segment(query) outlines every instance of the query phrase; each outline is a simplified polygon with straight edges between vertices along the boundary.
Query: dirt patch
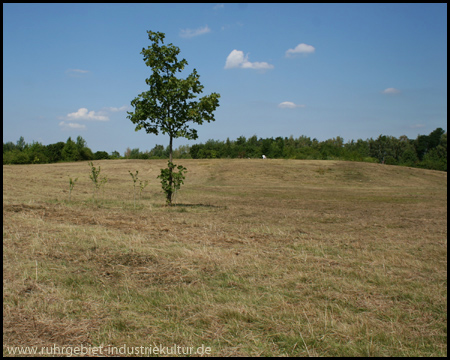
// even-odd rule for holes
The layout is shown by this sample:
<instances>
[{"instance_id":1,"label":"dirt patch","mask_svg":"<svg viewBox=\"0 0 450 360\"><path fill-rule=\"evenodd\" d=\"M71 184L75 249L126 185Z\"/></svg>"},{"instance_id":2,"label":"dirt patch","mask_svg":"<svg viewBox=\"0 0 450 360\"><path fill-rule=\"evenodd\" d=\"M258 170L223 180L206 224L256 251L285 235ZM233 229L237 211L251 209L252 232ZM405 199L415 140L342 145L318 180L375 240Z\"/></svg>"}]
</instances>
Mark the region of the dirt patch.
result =
<instances>
[{"instance_id":1,"label":"dirt patch","mask_svg":"<svg viewBox=\"0 0 450 360\"><path fill-rule=\"evenodd\" d=\"M73 320L67 319L49 318L42 314L38 314L22 308L11 309L3 310L3 342L9 346L28 346L45 347L74 345L92 345L92 341L90 334L92 331L99 328L100 321L96 320L82 319Z\"/></svg>"}]
</instances>

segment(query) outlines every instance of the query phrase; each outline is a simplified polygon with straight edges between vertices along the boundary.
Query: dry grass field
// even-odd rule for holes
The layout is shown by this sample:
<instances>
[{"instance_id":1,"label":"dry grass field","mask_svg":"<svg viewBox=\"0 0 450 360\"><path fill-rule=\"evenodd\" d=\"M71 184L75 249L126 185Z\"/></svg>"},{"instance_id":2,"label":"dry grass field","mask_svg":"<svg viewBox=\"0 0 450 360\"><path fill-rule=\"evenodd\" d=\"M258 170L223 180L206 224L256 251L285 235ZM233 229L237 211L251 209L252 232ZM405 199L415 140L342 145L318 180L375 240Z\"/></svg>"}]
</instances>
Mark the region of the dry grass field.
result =
<instances>
[{"instance_id":1,"label":"dry grass field","mask_svg":"<svg viewBox=\"0 0 450 360\"><path fill-rule=\"evenodd\" d=\"M327 161L221 159L217 160L175 160L188 168L185 184L177 195L175 206L167 208L157 175L167 161L125 160L93 161L109 179L95 204L92 198L92 185L87 162L3 167L3 356L10 356L11 347L76 346L112 348L125 345L130 348L158 346L210 347L212 356L447 356L447 173L367 163ZM139 170L139 179L151 181L134 208L133 182L128 172ZM78 179L69 202L69 176Z\"/></svg>"}]
</instances>

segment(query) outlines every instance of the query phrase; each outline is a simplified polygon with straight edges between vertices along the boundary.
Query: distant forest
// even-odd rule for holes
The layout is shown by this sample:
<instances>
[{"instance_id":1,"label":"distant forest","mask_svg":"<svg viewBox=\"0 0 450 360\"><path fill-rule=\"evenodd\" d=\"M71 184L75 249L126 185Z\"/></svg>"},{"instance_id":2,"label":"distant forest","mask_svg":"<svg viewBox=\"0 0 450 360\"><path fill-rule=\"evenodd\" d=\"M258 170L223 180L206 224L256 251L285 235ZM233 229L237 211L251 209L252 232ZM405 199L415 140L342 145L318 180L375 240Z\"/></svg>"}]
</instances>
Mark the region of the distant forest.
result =
<instances>
[{"instance_id":1,"label":"distant forest","mask_svg":"<svg viewBox=\"0 0 450 360\"><path fill-rule=\"evenodd\" d=\"M405 136L396 137L381 135L375 139L345 141L339 136L322 142L303 135L298 138L293 137L259 138L255 135L248 138L241 136L235 140L220 141L216 140L209 140L204 143L190 145L183 145L174 150L173 157L177 159L249 158L261 158L264 154L267 158L282 159L342 160L380 163L447 171L447 133L442 128L438 128L428 135L418 135L416 139L410 139ZM78 136L75 142L69 137L66 142L44 145L38 142L26 143L22 136L15 144L11 142L3 143L3 164L35 164L107 159L169 159L169 146L157 145L151 150L142 152L137 148L132 149L127 148L122 157L118 151L114 151L110 154L104 151L92 152L82 137Z\"/></svg>"}]
</instances>

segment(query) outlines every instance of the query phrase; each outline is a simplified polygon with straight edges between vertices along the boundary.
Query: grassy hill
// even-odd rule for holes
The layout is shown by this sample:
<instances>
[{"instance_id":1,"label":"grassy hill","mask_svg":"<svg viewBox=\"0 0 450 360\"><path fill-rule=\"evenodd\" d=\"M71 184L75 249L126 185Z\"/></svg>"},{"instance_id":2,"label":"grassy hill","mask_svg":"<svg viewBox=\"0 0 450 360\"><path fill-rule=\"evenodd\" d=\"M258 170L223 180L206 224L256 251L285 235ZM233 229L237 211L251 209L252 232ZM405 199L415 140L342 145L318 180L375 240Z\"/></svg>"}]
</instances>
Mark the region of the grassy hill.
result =
<instances>
[{"instance_id":1,"label":"grassy hill","mask_svg":"<svg viewBox=\"0 0 450 360\"><path fill-rule=\"evenodd\" d=\"M92 189L87 162L32 165L3 166L3 354L8 356L12 346L69 346L102 347L103 355L111 354L126 343L128 353L145 350L136 347L180 346L186 348L210 347L213 356L447 356L447 174L443 172L356 162L282 160L223 160L176 160L188 169L184 186L176 196L176 205L167 208L157 175L166 160L106 160L93 162L109 180L95 203L92 198ZM134 205L133 183L128 171L138 171L139 179L151 182ZM69 176L78 179L69 202Z\"/></svg>"}]
</instances>

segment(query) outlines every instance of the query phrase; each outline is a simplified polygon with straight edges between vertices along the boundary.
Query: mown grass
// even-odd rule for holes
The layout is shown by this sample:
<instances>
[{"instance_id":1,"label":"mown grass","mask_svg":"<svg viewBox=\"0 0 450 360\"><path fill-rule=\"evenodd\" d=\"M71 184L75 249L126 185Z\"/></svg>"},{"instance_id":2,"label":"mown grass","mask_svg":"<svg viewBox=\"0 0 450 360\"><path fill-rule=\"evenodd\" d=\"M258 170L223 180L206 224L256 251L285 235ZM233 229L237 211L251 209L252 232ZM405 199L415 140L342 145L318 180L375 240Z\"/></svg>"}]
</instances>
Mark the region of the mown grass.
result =
<instances>
[{"instance_id":1,"label":"mown grass","mask_svg":"<svg viewBox=\"0 0 450 360\"><path fill-rule=\"evenodd\" d=\"M447 173L374 164L328 161L251 160L179 160L188 170L185 185L177 196L175 206L167 208L157 177L165 161L97 161L108 178L104 193L94 204L88 163L14 166L4 166L3 205L3 293L4 355L8 356L7 346L101 346L148 346L153 345L209 346L215 356L447 356ZM128 171L139 170L139 179L151 180L135 210L133 202L133 184ZM79 178L68 202L69 176Z\"/></svg>"}]
</instances>

